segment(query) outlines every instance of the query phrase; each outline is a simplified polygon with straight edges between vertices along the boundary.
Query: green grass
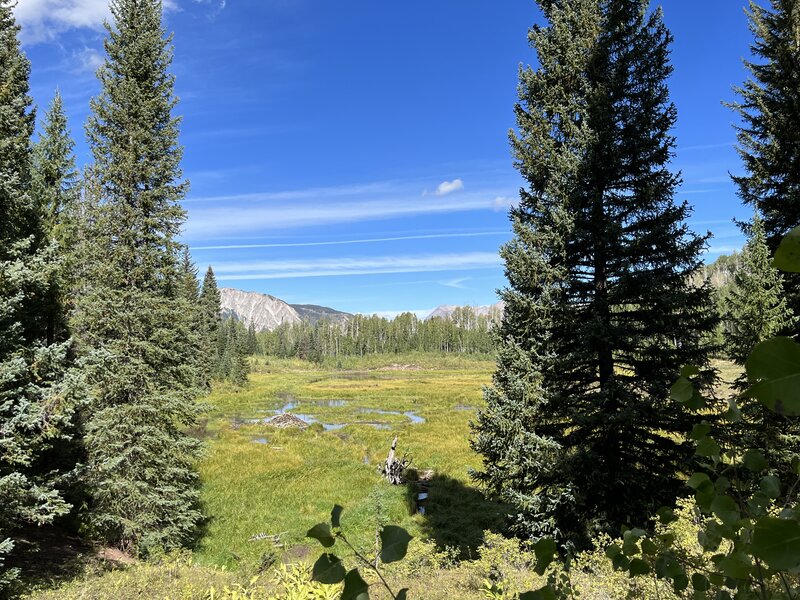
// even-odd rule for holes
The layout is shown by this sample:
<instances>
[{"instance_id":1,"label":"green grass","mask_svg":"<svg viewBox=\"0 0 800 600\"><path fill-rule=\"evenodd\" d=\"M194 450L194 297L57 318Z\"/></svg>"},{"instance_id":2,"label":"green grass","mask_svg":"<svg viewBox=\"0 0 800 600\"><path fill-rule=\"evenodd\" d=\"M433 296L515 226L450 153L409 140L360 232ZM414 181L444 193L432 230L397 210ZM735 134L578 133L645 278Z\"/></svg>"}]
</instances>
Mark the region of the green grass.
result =
<instances>
[{"instance_id":1,"label":"green grass","mask_svg":"<svg viewBox=\"0 0 800 600\"><path fill-rule=\"evenodd\" d=\"M307 553L305 531L326 518L335 502L346 508L343 521L353 538L367 549L373 544L376 520L400 524L417 536L435 539L440 546L456 546L468 554L481 543L483 530L501 524L503 507L487 502L470 482L469 468L479 466L479 459L468 446L469 421L482 403L482 386L489 383L494 363L487 359L423 354L333 360L319 367L299 360L259 360L245 390L220 387L206 400L211 407L205 427L209 451L201 464L204 510L210 519L196 555L202 563L231 567L256 564L271 542L248 540L258 534L280 535L285 548L299 557ZM412 515L411 488L387 485L377 473L377 465L385 458L395 432L399 437L398 451L409 453L417 469L435 471L425 515ZM311 414L324 423L345 425L334 431L279 429L246 420L264 418L293 398L301 402L292 412ZM400 412L411 411L426 421L415 425L405 416L374 413L374 409Z\"/></svg>"}]
</instances>

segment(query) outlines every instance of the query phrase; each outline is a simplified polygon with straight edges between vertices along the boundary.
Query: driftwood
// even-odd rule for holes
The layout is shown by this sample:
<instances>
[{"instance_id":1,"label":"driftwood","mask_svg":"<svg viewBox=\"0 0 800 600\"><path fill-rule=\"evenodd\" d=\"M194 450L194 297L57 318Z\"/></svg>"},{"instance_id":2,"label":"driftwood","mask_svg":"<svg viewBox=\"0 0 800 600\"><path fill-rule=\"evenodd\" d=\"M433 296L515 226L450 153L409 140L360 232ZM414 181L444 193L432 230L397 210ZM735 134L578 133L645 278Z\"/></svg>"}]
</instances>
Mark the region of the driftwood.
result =
<instances>
[{"instance_id":1,"label":"driftwood","mask_svg":"<svg viewBox=\"0 0 800 600\"><path fill-rule=\"evenodd\" d=\"M399 436L395 435L387 458L385 462L379 466L379 471L392 485L399 485L404 483L404 475L405 471L411 463L413 461L405 455L400 459L396 459L396 448Z\"/></svg>"}]
</instances>

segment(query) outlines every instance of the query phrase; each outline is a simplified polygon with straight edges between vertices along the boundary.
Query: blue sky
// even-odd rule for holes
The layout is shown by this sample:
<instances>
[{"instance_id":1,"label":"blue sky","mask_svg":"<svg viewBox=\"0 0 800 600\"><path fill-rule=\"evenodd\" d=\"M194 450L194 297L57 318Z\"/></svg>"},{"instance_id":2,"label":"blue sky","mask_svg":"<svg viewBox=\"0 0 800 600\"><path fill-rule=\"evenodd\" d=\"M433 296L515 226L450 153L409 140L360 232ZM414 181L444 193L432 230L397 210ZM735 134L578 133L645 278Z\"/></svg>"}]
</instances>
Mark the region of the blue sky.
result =
<instances>
[{"instance_id":1,"label":"blue sky","mask_svg":"<svg viewBox=\"0 0 800 600\"><path fill-rule=\"evenodd\" d=\"M523 183L512 165L507 138L513 119L518 64L534 62L525 32L541 19L533 0L409 0L394 3L359 0L172 0L165 2L167 29L174 31L176 91L180 98L185 173L191 183L185 239L201 272L212 264L222 285L272 294L293 303L317 303L352 312L392 314L406 309L426 313L439 304L488 304L496 301L495 290L505 284L497 247L511 236L506 209ZM674 35L672 93L679 111L677 156L673 165L685 178L679 197L695 206L690 225L699 232L713 232L708 259L738 249L743 241L731 218L747 218L727 174L741 170L734 147L733 114L720 103L734 98L731 88L746 76L740 60L748 55L750 39L742 0L663 0L665 18ZM107 0L19 0L17 15L23 26L23 42L33 65L32 93L39 106L48 104L56 87L61 88L82 165L89 161L83 131L90 97L99 90L93 73L102 58L102 21L107 12Z\"/></svg>"}]
</instances>

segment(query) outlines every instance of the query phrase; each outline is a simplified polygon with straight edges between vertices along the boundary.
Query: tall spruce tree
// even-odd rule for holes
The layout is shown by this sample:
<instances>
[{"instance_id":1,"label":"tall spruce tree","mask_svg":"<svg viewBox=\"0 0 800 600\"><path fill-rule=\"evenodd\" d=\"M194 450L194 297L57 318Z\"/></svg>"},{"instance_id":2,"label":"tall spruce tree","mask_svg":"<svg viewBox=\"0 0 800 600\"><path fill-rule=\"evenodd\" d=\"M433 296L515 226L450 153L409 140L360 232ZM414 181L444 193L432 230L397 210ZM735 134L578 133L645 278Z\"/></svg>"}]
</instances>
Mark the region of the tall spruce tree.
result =
<instances>
[{"instance_id":1,"label":"tall spruce tree","mask_svg":"<svg viewBox=\"0 0 800 600\"><path fill-rule=\"evenodd\" d=\"M46 301L58 263L52 247L43 243L42 226L31 191L31 141L35 118L29 95L29 62L21 51L11 4L0 0L0 596L14 578L16 570L6 566L5 559L14 548L14 538L22 527L48 524L70 509L61 492L63 472L59 461L50 459L53 445L62 442L76 400L76 374L67 372L67 344L47 345Z\"/></svg>"},{"instance_id":2,"label":"tall spruce tree","mask_svg":"<svg viewBox=\"0 0 800 600\"><path fill-rule=\"evenodd\" d=\"M32 181L32 192L41 213L42 222L48 236L56 241L62 248L71 244L71 224L80 191L79 175L76 165L74 150L75 144L71 137L61 95L57 90L44 119L41 134L33 150Z\"/></svg>"},{"instance_id":3,"label":"tall spruce tree","mask_svg":"<svg viewBox=\"0 0 800 600\"><path fill-rule=\"evenodd\" d=\"M742 365L757 344L775 335L794 323L783 292L783 274L772 266L771 254L767 246L763 221L757 212L747 227L748 240L741 255L739 267L734 275L734 284L725 302L724 314L726 346L727 353L737 364Z\"/></svg>"},{"instance_id":4,"label":"tall spruce tree","mask_svg":"<svg viewBox=\"0 0 800 600\"><path fill-rule=\"evenodd\" d=\"M212 267L209 266L204 277L199 302L202 319L203 353L203 375L206 387L210 387L211 380L219 375L222 358L222 352L224 352L224 337L221 327L221 297Z\"/></svg>"},{"instance_id":5,"label":"tall spruce tree","mask_svg":"<svg viewBox=\"0 0 800 600\"><path fill-rule=\"evenodd\" d=\"M45 116L42 133L33 149L31 193L38 208L45 239L57 244L60 258L60 267L47 299L47 337L49 342L62 341L68 337L66 317L75 268L76 214L80 191L79 177L75 162L74 145L69 132L61 94L57 92Z\"/></svg>"},{"instance_id":6,"label":"tall spruce tree","mask_svg":"<svg viewBox=\"0 0 800 600\"><path fill-rule=\"evenodd\" d=\"M767 246L763 222L756 211L752 220L745 228L748 234L748 240L741 255L740 265L735 274L734 283L724 305L726 349L730 357L739 365L743 365L756 345L793 326L796 320L792 315L783 292L783 274L772 266L771 254ZM776 469L786 472L783 481L791 481L791 458L800 451L800 425L796 420L767 409L760 403L743 395L738 401L742 418L740 422L733 424L728 432L736 447L759 449ZM735 385L742 391L748 385L746 375L742 375Z\"/></svg>"},{"instance_id":7,"label":"tall spruce tree","mask_svg":"<svg viewBox=\"0 0 800 600\"><path fill-rule=\"evenodd\" d=\"M759 212L763 219L768 248L773 254L784 235L800 224L800 0L771 0L765 5L750 1L750 29L755 39L751 47L755 61L744 61L751 77L740 87L735 88L742 100L730 105L741 117L742 125L737 128L738 150L744 164L745 174L733 177L742 200ZM786 274L786 293L793 313L800 316L800 275ZM797 334L797 321L791 331Z\"/></svg>"},{"instance_id":8,"label":"tall spruce tree","mask_svg":"<svg viewBox=\"0 0 800 600\"><path fill-rule=\"evenodd\" d=\"M691 285L691 276L700 266L705 239L691 234L684 223L690 207L672 200L680 178L667 168L676 143L670 133L677 115L668 93L670 35L659 10L648 13L648 0L543 0L538 2L549 24L533 28L528 36L541 66L521 70L517 113L518 131L511 136L517 167L529 183L511 214L515 237L500 250L506 264L505 313L497 332L499 355L492 386L486 390L487 405L474 424L473 446L484 458L484 469L475 476L493 494L513 504L517 532L534 538L553 534L565 545L583 546L597 529L618 533L620 524L645 522L654 509L673 500L683 485L679 478L694 450L685 441L695 419L669 399L669 390L683 364L707 365L703 335L716 324L708 287Z\"/></svg>"},{"instance_id":9,"label":"tall spruce tree","mask_svg":"<svg viewBox=\"0 0 800 600\"><path fill-rule=\"evenodd\" d=\"M171 115L176 103L173 91L174 78L168 71L172 56L171 42L162 25L161 0L111 0L112 25L107 23L106 60L97 72L103 89L92 101L87 133L94 159L93 186L100 199L92 203L85 230L87 255L86 281L82 282L72 324L84 350L83 360L94 388L93 404L86 413L86 485L90 500L86 516L91 531L98 537L132 551L145 552L155 548L173 548L186 542L193 534L199 518L197 479L193 466L201 445L185 432L197 419L195 347L186 341L192 336L192 312L188 310L178 236L186 214L179 204L187 189L179 168L183 150L178 141L179 119Z\"/></svg>"}]
</instances>

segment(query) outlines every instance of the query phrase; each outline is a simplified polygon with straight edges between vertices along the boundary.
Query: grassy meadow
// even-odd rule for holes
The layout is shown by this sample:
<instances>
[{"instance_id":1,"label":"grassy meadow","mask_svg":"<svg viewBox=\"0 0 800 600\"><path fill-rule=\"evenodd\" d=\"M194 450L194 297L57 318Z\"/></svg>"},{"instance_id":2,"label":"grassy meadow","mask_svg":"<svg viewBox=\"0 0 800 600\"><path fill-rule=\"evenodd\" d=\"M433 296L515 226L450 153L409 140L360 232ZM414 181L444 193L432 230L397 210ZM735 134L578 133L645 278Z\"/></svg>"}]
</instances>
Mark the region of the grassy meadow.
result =
<instances>
[{"instance_id":1,"label":"grassy meadow","mask_svg":"<svg viewBox=\"0 0 800 600\"><path fill-rule=\"evenodd\" d=\"M467 557L482 543L483 531L501 524L503 507L486 502L470 482L469 469L480 464L468 444L469 421L482 401L482 386L489 383L494 363L488 359L418 354L381 356L330 362L319 366L303 361L263 359L255 363L247 389L219 388L206 400L211 408L199 432L208 442L207 454L201 465L204 509L209 518L195 557L201 562L231 568L256 564L274 543L273 539L252 540L257 536L278 536L282 550L301 559L308 551L305 533L312 525L328 518L332 506L337 503L346 508L343 521L355 540L367 548L374 543L375 524L388 522L405 526L415 537L434 539L440 547L455 546ZM407 486L392 486L383 481L376 468L386 457L394 434L399 436L398 453L409 453L418 472L433 471L425 515L415 514L413 494ZM315 423L307 429L279 429L262 422L282 408Z\"/></svg>"},{"instance_id":2,"label":"grassy meadow","mask_svg":"<svg viewBox=\"0 0 800 600\"><path fill-rule=\"evenodd\" d=\"M120 599L145 598L199 600L214 598L243 600L336 599L336 591L310 582L309 564L320 554L319 545L305 538L305 532L319 521L327 521L333 504L345 506L342 522L349 538L367 554L374 550L376 525L389 523L404 526L414 537L407 559L388 568L389 581L410 589L410 597L432 599L500 597L487 592L488 578L504 582L506 598L545 583L529 569L533 559L517 541L489 532L502 530L504 507L485 500L469 479L469 469L480 464L469 445L469 422L482 402L482 387L490 382L494 364L491 358L430 354L408 354L327 360L320 365L298 360L255 359L247 387L239 389L221 384L206 398L207 412L195 433L207 441L206 455L199 465L205 521L203 534L193 552L111 566L107 561L88 561L81 572L58 585L44 584L27 598L34 600ZM586 599L639 597L676 598L663 586L643 590L640 583L612 570L604 554L603 544L577 557L576 584ZM398 451L409 453L418 472L433 471L424 515L415 512L412 486L391 486L377 473L377 466L385 459L394 435L399 435ZM313 423L306 429L273 427L263 422L284 409ZM713 364L720 374L718 394L723 397L742 370L720 359ZM696 538L696 526L689 512L676 526L690 546ZM375 585L375 598L384 597Z\"/></svg>"}]
</instances>

